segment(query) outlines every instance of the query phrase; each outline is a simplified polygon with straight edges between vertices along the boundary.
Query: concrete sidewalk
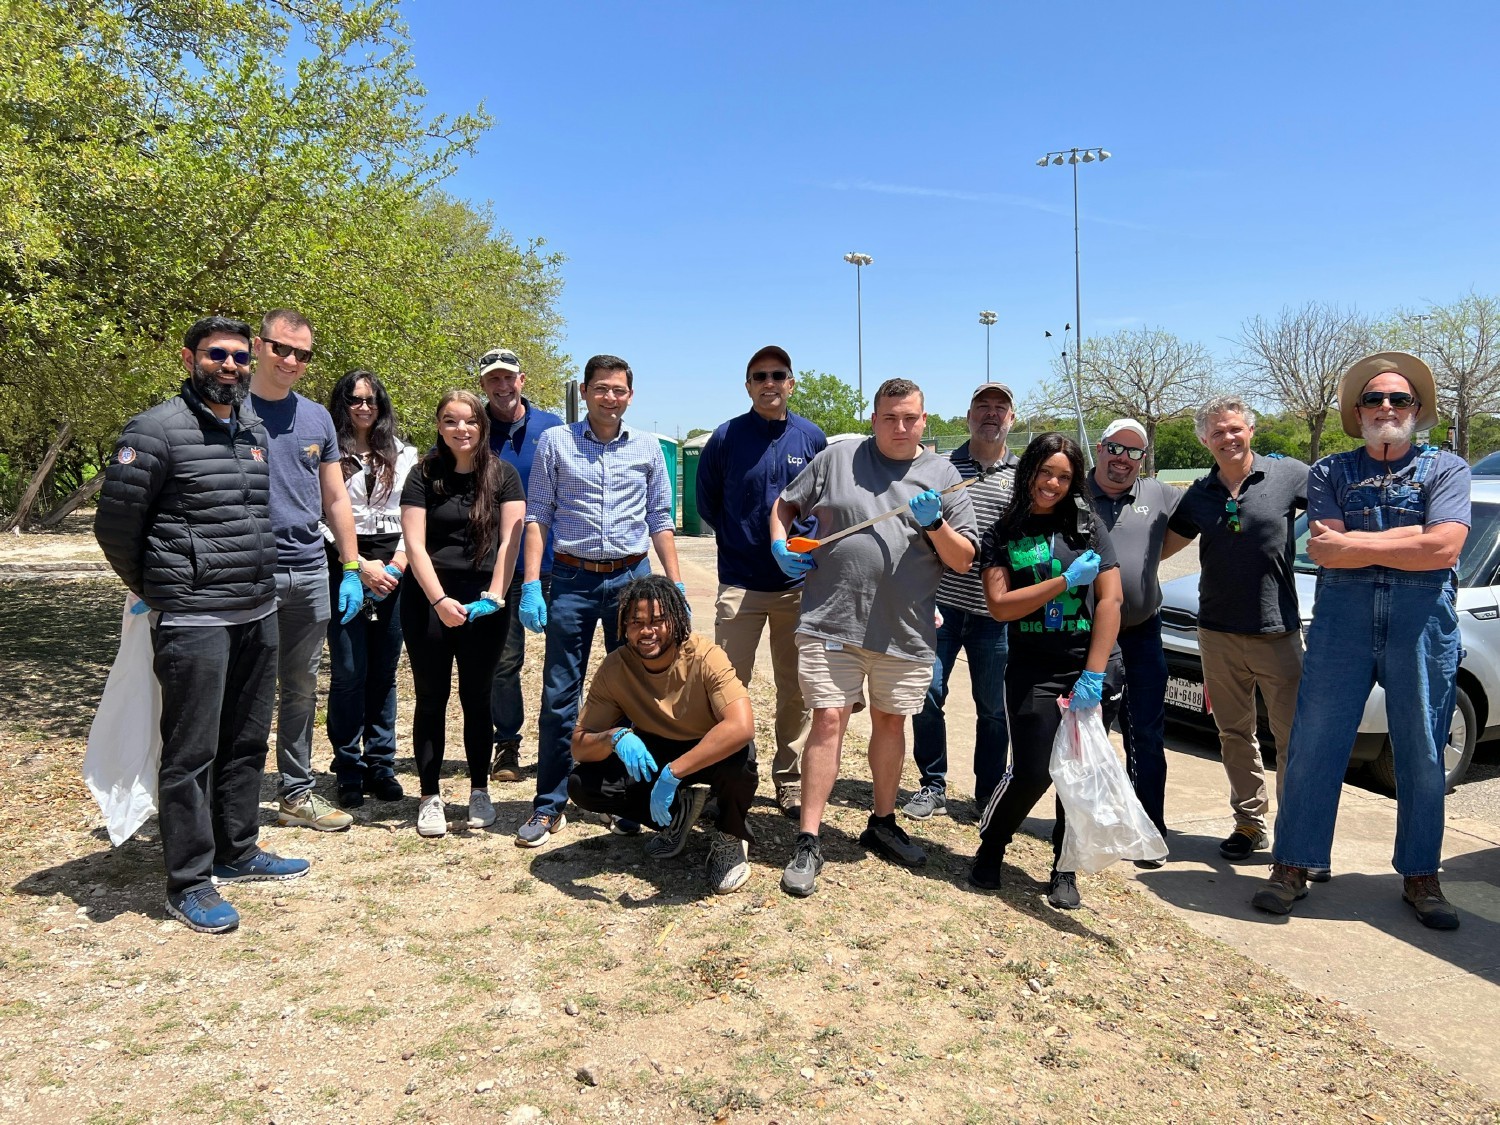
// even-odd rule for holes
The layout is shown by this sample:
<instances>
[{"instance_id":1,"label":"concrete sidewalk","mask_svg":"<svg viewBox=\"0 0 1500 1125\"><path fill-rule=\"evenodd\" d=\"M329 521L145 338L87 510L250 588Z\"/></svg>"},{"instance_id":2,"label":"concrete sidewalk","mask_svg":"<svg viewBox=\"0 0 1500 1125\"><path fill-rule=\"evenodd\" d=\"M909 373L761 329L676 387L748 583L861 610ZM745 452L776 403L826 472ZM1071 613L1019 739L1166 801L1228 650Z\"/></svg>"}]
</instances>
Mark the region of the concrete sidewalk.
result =
<instances>
[{"instance_id":1,"label":"concrete sidewalk","mask_svg":"<svg viewBox=\"0 0 1500 1125\"><path fill-rule=\"evenodd\" d=\"M1277 971L1312 993L1340 1000L1362 1011L1387 1041L1407 1048L1445 1072L1450 1068L1500 1098L1500 829L1471 820L1450 817L1445 838L1443 887L1463 915L1460 930L1444 934L1425 930L1400 898L1401 882L1390 866L1395 826L1395 801L1349 785L1344 787L1330 884L1316 885L1288 919L1253 911L1248 900L1268 872L1269 852L1237 867L1221 859L1216 844L1233 828L1222 767L1214 746L1169 738L1167 811L1171 859L1164 869L1146 872L1118 863L1111 876L1137 879L1195 928ZM967 669L960 657L947 704L951 793L971 795L974 713ZM711 635L716 585L712 539L679 539L684 574L699 631ZM1044 836L1050 833L1050 820L1032 819L1026 829ZM763 644L757 670L769 670L769 649ZM868 734L868 724L856 715L850 725ZM1037 809L1050 813L1051 799L1044 797Z\"/></svg>"}]
</instances>

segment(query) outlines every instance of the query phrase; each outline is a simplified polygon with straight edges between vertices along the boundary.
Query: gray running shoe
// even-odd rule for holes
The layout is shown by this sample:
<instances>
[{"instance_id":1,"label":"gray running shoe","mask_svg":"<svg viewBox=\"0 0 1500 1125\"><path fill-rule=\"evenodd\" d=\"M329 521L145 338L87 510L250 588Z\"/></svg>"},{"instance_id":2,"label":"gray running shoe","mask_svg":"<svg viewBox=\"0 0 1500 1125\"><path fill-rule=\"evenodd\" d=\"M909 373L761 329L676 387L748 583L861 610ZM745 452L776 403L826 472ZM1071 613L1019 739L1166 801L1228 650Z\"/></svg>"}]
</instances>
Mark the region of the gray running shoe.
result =
<instances>
[{"instance_id":1,"label":"gray running shoe","mask_svg":"<svg viewBox=\"0 0 1500 1125\"><path fill-rule=\"evenodd\" d=\"M751 877L748 862L748 842L715 829L707 861L707 874L710 887L715 894L727 894L741 887Z\"/></svg>"},{"instance_id":2,"label":"gray running shoe","mask_svg":"<svg viewBox=\"0 0 1500 1125\"><path fill-rule=\"evenodd\" d=\"M913 819L924 820L934 815L946 815L945 792L923 785L903 807L903 814Z\"/></svg>"},{"instance_id":3,"label":"gray running shoe","mask_svg":"<svg viewBox=\"0 0 1500 1125\"><path fill-rule=\"evenodd\" d=\"M673 858L683 850L687 837L700 815L709 795L709 787L700 785L692 785L679 790L674 800L672 808L672 818L668 825L646 842L644 850L647 857L658 861Z\"/></svg>"},{"instance_id":4,"label":"gray running shoe","mask_svg":"<svg viewBox=\"0 0 1500 1125\"><path fill-rule=\"evenodd\" d=\"M888 819L878 818L872 815L868 820L866 828L859 838L860 845L876 852L895 863L909 867L918 867L924 865L928 858L924 849L913 843L907 834L897 825L893 816Z\"/></svg>"},{"instance_id":5,"label":"gray running shoe","mask_svg":"<svg viewBox=\"0 0 1500 1125\"><path fill-rule=\"evenodd\" d=\"M814 894L816 877L821 870L824 863L818 836L803 832L798 834L793 857L784 870L781 885L784 891L798 897L807 897Z\"/></svg>"}]
</instances>

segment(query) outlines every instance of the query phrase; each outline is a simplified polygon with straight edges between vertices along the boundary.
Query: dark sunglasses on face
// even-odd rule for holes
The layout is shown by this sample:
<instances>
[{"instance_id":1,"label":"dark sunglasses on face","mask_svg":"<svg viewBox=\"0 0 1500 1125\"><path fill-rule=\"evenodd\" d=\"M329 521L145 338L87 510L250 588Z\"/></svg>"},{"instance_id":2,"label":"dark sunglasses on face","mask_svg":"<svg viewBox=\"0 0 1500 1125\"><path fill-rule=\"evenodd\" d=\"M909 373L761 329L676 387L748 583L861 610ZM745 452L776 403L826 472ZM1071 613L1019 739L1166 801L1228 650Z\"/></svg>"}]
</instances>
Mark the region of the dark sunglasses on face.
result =
<instances>
[{"instance_id":1,"label":"dark sunglasses on face","mask_svg":"<svg viewBox=\"0 0 1500 1125\"><path fill-rule=\"evenodd\" d=\"M351 394L347 396L347 401L350 406L359 406L374 407L378 404L375 396L363 396Z\"/></svg>"},{"instance_id":2,"label":"dark sunglasses on face","mask_svg":"<svg viewBox=\"0 0 1500 1125\"><path fill-rule=\"evenodd\" d=\"M1395 409L1408 409L1416 403L1416 397L1410 392L1388 392L1366 391L1360 396L1359 405L1365 408L1379 408L1386 400Z\"/></svg>"},{"instance_id":3,"label":"dark sunglasses on face","mask_svg":"<svg viewBox=\"0 0 1500 1125\"><path fill-rule=\"evenodd\" d=\"M205 357L215 363L222 364L228 359L232 359L239 366L248 366L251 358L249 350L230 350L223 347L215 346L204 350Z\"/></svg>"},{"instance_id":4,"label":"dark sunglasses on face","mask_svg":"<svg viewBox=\"0 0 1500 1125\"><path fill-rule=\"evenodd\" d=\"M273 340L265 339L265 343L269 346L275 355L282 358L294 355L297 361L304 364L309 363L313 355L313 350L309 348L300 348Z\"/></svg>"},{"instance_id":5,"label":"dark sunglasses on face","mask_svg":"<svg viewBox=\"0 0 1500 1125\"><path fill-rule=\"evenodd\" d=\"M1238 532L1242 530L1237 499L1233 498L1226 499L1225 510L1227 517L1228 529L1232 532Z\"/></svg>"},{"instance_id":6,"label":"dark sunglasses on face","mask_svg":"<svg viewBox=\"0 0 1500 1125\"><path fill-rule=\"evenodd\" d=\"M1103 444L1106 452L1112 456L1127 456L1129 460L1137 462L1142 460L1146 451L1143 449L1127 447L1113 441L1105 441Z\"/></svg>"},{"instance_id":7,"label":"dark sunglasses on face","mask_svg":"<svg viewBox=\"0 0 1500 1125\"><path fill-rule=\"evenodd\" d=\"M779 383L787 381L791 376L791 372L784 370L776 370L774 371L759 371L755 372L750 375L750 380L756 383L762 383L769 379Z\"/></svg>"}]
</instances>

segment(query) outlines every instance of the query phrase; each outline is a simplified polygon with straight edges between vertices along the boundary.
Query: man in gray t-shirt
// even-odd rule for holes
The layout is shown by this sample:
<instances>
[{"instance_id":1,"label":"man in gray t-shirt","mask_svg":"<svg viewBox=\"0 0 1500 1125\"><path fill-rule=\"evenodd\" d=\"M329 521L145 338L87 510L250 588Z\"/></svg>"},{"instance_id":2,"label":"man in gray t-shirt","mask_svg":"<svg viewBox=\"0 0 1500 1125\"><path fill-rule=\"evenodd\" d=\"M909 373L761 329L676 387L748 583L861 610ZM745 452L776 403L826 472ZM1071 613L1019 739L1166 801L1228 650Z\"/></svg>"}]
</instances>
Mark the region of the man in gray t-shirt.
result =
<instances>
[{"instance_id":1,"label":"man in gray t-shirt","mask_svg":"<svg viewBox=\"0 0 1500 1125\"><path fill-rule=\"evenodd\" d=\"M964 482L952 462L923 450L920 443L926 419L921 388L907 379L892 379L875 392L871 440L831 444L780 495L769 518L773 557L789 576L806 575L798 634L798 677L814 721L804 750L801 826L794 855L782 878L783 889L797 896L811 895L823 861L818 838L823 811L837 776L844 732L853 709L864 704L868 684L872 731L868 751L873 780L873 812L859 842L895 862L917 867L927 856L895 822L894 809L905 750L905 716L920 713L930 683L935 639L935 594L945 566L960 573L969 571L978 543L971 500L962 490L939 494ZM806 554L789 549L787 539L795 519L813 523L809 536L827 538L895 508L901 513Z\"/></svg>"}]
</instances>

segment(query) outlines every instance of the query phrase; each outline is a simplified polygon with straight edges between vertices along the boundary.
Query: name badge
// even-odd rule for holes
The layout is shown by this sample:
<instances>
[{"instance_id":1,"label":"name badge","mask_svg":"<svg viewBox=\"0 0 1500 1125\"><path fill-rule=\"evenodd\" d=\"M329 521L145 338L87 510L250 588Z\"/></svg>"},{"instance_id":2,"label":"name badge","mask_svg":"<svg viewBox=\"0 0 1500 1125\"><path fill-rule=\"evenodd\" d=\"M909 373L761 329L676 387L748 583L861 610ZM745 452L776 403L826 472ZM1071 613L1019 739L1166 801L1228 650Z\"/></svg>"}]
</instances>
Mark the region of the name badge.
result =
<instances>
[{"instance_id":1,"label":"name badge","mask_svg":"<svg viewBox=\"0 0 1500 1125\"><path fill-rule=\"evenodd\" d=\"M1063 624L1063 613L1061 603L1056 601L1052 601L1045 604L1043 618L1044 628L1048 631L1057 631L1061 629Z\"/></svg>"},{"instance_id":2,"label":"name badge","mask_svg":"<svg viewBox=\"0 0 1500 1125\"><path fill-rule=\"evenodd\" d=\"M841 642L833 641L825 641L825 651L842 651L844 647Z\"/></svg>"}]
</instances>

